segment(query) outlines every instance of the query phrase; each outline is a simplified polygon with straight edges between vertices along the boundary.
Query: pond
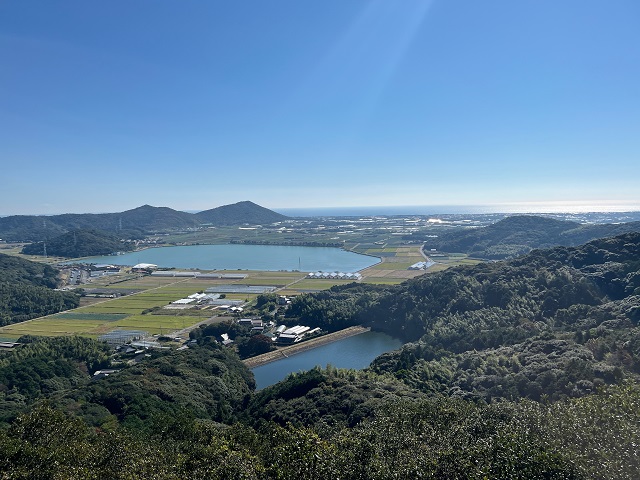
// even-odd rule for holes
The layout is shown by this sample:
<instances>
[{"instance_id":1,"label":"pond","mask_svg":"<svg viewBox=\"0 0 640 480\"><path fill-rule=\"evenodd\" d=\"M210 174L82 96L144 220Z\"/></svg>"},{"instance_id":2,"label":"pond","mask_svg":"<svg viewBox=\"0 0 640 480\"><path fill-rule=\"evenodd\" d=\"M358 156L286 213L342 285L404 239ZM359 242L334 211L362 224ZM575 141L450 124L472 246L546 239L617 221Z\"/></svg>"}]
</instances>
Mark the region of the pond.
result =
<instances>
[{"instance_id":1,"label":"pond","mask_svg":"<svg viewBox=\"0 0 640 480\"><path fill-rule=\"evenodd\" d=\"M151 248L115 256L88 257L81 261L96 264L133 265L140 263L155 264L162 268L196 269L207 270L260 270L267 271L296 270L308 272L318 271L333 272L356 272L380 262L380 258L354 253L337 248L323 247L315 247L260 245L199 245Z\"/></svg>"},{"instance_id":2,"label":"pond","mask_svg":"<svg viewBox=\"0 0 640 480\"><path fill-rule=\"evenodd\" d=\"M400 340L380 332L369 331L364 333L349 337L309 350L252 369L258 390L274 384L282 380L291 373L308 370L316 366L325 367L329 364L338 368L361 369L366 368L378 356L383 353L400 348L402 344Z\"/></svg>"}]
</instances>

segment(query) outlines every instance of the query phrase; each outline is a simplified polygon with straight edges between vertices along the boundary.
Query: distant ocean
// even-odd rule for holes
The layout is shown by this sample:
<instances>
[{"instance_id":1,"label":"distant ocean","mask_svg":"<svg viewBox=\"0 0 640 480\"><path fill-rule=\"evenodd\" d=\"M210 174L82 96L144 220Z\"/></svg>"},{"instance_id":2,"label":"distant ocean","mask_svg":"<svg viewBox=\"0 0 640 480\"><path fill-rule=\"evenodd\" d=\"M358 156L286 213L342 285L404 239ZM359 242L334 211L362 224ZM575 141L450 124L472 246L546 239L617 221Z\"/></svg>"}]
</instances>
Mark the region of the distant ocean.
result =
<instances>
[{"instance_id":1,"label":"distant ocean","mask_svg":"<svg viewBox=\"0 0 640 480\"><path fill-rule=\"evenodd\" d=\"M611 203L596 204L578 203L563 203L540 202L534 203L479 205L390 206L325 207L303 208L269 208L272 210L285 215L295 217L336 216L380 216L403 215L472 214L512 214L516 213L531 214L563 214L640 212L640 203L615 204ZM191 213L196 213L201 210L182 210ZM13 214L0 214L0 217L5 217ZM48 213L43 216L57 215Z\"/></svg>"},{"instance_id":2,"label":"distant ocean","mask_svg":"<svg viewBox=\"0 0 640 480\"><path fill-rule=\"evenodd\" d=\"M272 210L285 215L295 217L334 216L417 215L456 214L487 214L510 213L566 213L615 212L635 212L640 211L640 204L613 205L573 204L533 203L529 204L469 205L406 206L384 206L350 207L286 208L273 208Z\"/></svg>"}]
</instances>

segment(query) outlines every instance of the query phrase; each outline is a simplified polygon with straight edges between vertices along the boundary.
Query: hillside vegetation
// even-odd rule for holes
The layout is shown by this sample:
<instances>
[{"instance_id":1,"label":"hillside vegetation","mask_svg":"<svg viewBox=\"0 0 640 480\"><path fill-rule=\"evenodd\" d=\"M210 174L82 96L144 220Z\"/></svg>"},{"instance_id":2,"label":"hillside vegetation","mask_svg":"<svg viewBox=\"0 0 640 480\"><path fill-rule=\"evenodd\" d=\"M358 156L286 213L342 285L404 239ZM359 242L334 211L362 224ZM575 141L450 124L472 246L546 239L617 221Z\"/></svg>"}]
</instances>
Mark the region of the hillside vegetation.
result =
<instances>
[{"instance_id":1,"label":"hillside vegetation","mask_svg":"<svg viewBox=\"0 0 640 480\"><path fill-rule=\"evenodd\" d=\"M509 217L485 227L452 231L443 233L437 238L424 238L425 244L425 249L435 248L445 252L465 253L477 258L494 259L502 259L527 253L536 248L547 248L555 246L576 246L595 239L613 236L628 232L640 231L640 222L632 222L620 224L581 224L574 222L535 216L518 215Z\"/></svg>"},{"instance_id":2,"label":"hillside vegetation","mask_svg":"<svg viewBox=\"0 0 640 480\"><path fill-rule=\"evenodd\" d=\"M402 349L379 356L367 371L320 369L290 375L286 380L255 393L251 376L233 350L217 345L204 329L196 346L180 352L157 352L135 365L111 365L122 369L103 380L90 381L91 372L109 362L98 343L91 340L55 339L36 341L0 359L0 408L9 427L0 433L0 471L8 478L51 478L63 472L70 478L187 478L311 479L326 478L380 479L414 478L451 479L637 479L640 475L640 384L640 233L629 233L579 246L537 250L516 259L457 268L422 276L391 288L353 284L294 298L287 321L330 329L361 323L406 339Z\"/></svg>"},{"instance_id":3,"label":"hillside vegetation","mask_svg":"<svg viewBox=\"0 0 640 480\"><path fill-rule=\"evenodd\" d=\"M243 201L230 205L226 205L196 213L195 216L199 222L206 223L218 226L231 225L250 224L254 225L259 224L269 224L282 221L289 218L284 215L280 214L249 201Z\"/></svg>"},{"instance_id":4,"label":"hillside vegetation","mask_svg":"<svg viewBox=\"0 0 640 480\"><path fill-rule=\"evenodd\" d=\"M424 275L396 287L372 288L361 285L335 287L328 291L295 297L289 314L308 325L328 329L361 323L410 341L402 349L380 356L371 368L378 373L390 374L425 393L439 393L489 401L498 398L558 399L589 394L602 385L618 383L627 378L635 381L640 371L640 233L631 233L607 239L596 240L580 247L558 247L548 250L538 250L514 260L461 267L430 275Z\"/></svg>"},{"instance_id":5,"label":"hillside vegetation","mask_svg":"<svg viewBox=\"0 0 640 480\"><path fill-rule=\"evenodd\" d=\"M73 258L89 256L108 255L120 251L128 251L133 249L133 244L121 241L118 237L102 231L92 230L74 230L53 238L46 242L46 254L50 255L69 258ZM45 246L44 242L38 242L24 246L21 253L29 255L44 255L45 250Z\"/></svg>"},{"instance_id":6,"label":"hillside vegetation","mask_svg":"<svg viewBox=\"0 0 640 480\"><path fill-rule=\"evenodd\" d=\"M53 238L74 229L93 230L100 230L132 238L136 238L145 233L196 228L204 224L219 225L268 224L289 218L250 202L246 201L230 205L223 206L195 214L177 211L167 207L157 207L146 205L122 212L98 214L67 214L47 216L16 216L0 217L0 237L6 241L17 242L39 242Z\"/></svg>"},{"instance_id":7,"label":"hillside vegetation","mask_svg":"<svg viewBox=\"0 0 640 480\"><path fill-rule=\"evenodd\" d=\"M0 254L0 326L2 326L77 307L79 303L79 296L71 292L61 292L53 290L57 284L57 270L50 266L26 260L18 257Z\"/></svg>"}]
</instances>

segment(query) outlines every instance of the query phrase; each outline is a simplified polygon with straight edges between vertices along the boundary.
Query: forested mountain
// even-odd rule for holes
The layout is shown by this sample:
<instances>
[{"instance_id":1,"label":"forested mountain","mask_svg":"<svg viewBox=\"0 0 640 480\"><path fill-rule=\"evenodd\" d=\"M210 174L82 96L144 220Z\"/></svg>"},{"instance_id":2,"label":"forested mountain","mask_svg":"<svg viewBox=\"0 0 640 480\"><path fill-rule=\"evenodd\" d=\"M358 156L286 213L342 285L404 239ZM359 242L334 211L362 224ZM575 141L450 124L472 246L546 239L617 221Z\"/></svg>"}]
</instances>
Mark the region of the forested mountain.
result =
<instances>
[{"instance_id":1,"label":"forested mountain","mask_svg":"<svg viewBox=\"0 0 640 480\"><path fill-rule=\"evenodd\" d=\"M282 221L290 218L249 201L243 201L231 205L227 205L204 211L195 214L196 218L202 223L209 223L213 225L269 224Z\"/></svg>"},{"instance_id":2,"label":"forested mountain","mask_svg":"<svg viewBox=\"0 0 640 480\"><path fill-rule=\"evenodd\" d=\"M18 216L0 217L0 238L10 241L37 242L47 240L73 229L90 229L107 231L121 236L125 233L130 238L146 233L191 228L196 228L203 224L221 225L258 224L268 224L288 218L248 201L220 207L195 214L178 211L165 207L155 207L148 205L118 213L90 214L67 214L47 216Z\"/></svg>"},{"instance_id":3,"label":"forested mountain","mask_svg":"<svg viewBox=\"0 0 640 480\"><path fill-rule=\"evenodd\" d=\"M57 283L57 271L51 266L29 261L18 257L0 254L0 326L18 322L68 309L77 307L79 303L79 297L74 292L61 292L53 290Z\"/></svg>"},{"instance_id":4,"label":"forested mountain","mask_svg":"<svg viewBox=\"0 0 640 480\"><path fill-rule=\"evenodd\" d=\"M366 324L411 342L398 351L383 355L374 362L373 369L379 373L391 373L411 386L427 393L437 392L482 398L562 398L588 394L601 385L620 382L625 378L636 379L640 372L640 233L630 233L611 238L596 240L580 247L561 247L536 251L513 260L457 268L416 278L397 287L371 288L361 285L338 287L317 294L303 295L294 299L289 314L308 325L327 329L357 324Z\"/></svg>"},{"instance_id":5,"label":"forested mountain","mask_svg":"<svg viewBox=\"0 0 640 480\"><path fill-rule=\"evenodd\" d=\"M437 238L424 238L426 250L433 248L446 252L466 253L474 257L490 259L501 259L527 253L535 248L547 248L555 246L576 246L598 238L609 237L628 232L640 231L640 222L632 222L620 224L581 224L574 222L535 216L518 215L506 218L485 227L452 231L443 233Z\"/></svg>"},{"instance_id":6,"label":"forested mountain","mask_svg":"<svg viewBox=\"0 0 640 480\"><path fill-rule=\"evenodd\" d=\"M190 417L229 422L235 419L246 398L255 387L253 376L231 350L223 349L216 345L179 352L156 351L144 362L127 368L98 382L92 380L92 374L96 370L110 367L109 349L104 343L80 337L44 338L31 337L20 341L28 341L27 345L0 358L0 411L4 415L0 421L8 421L27 410L37 401L46 398L53 404L84 419L92 425L101 426L118 422L144 429L142 423L162 414L175 415L188 410Z\"/></svg>"},{"instance_id":7,"label":"forested mountain","mask_svg":"<svg viewBox=\"0 0 640 480\"><path fill-rule=\"evenodd\" d=\"M106 344L82 337L73 336L52 338L24 337L20 340L27 345L0 356L0 425L13 420L16 416L25 412L37 401L44 398L52 398L59 393L87 385L90 380L90 372L110 366L110 349Z\"/></svg>"},{"instance_id":8,"label":"forested mountain","mask_svg":"<svg viewBox=\"0 0 640 480\"><path fill-rule=\"evenodd\" d=\"M99 366L105 357L95 341L79 339L52 339L0 358L0 407L14 406L13 412L26 411L0 432L0 473L6 478L94 478L162 478L297 479L346 478L359 480L404 478L455 479L636 479L640 465L640 453L635 445L640 434L640 390L635 386L609 388L582 398L551 403L521 402L478 403L441 395L427 396L387 377L370 372L315 370L291 376L284 382L239 403L235 369L243 365L210 346L171 354L161 354L144 365L129 367L100 380L90 381L81 369ZM48 402L33 401L37 398L50 398ZM201 403L206 409L190 408Z\"/></svg>"},{"instance_id":9,"label":"forested mountain","mask_svg":"<svg viewBox=\"0 0 640 480\"><path fill-rule=\"evenodd\" d=\"M108 255L115 252L133 250L132 244L123 241L116 236L103 231L93 230L73 230L62 235L53 238L46 242L46 254L50 255L71 258L102 255ZM35 255L43 255L45 251L45 242L37 242L25 246L22 250L22 254Z\"/></svg>"}]
</instances>

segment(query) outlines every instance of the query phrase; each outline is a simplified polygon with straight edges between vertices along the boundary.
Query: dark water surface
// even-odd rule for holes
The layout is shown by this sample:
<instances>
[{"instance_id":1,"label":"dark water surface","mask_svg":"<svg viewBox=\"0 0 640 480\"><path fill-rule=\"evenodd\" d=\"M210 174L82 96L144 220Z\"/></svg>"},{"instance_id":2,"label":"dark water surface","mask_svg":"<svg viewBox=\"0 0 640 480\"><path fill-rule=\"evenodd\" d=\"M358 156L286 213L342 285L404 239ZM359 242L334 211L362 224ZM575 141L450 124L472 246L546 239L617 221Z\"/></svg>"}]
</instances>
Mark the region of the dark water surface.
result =
<instances>
[{"instance_id":1,"label":"dark water surface","mask_svg":"<svg viewBox=\"0 0 640 480\"><path fill-rule=\"evenodd\" d=\"M403 342L384 333L369 331L293 355L289 357L252 369L256 380L257 389L261 389L281 381L290 373L308 370L316 366L326 367L328 363L338 368L362 369L368 367L372 360L381 354L399 348Z\"/></svg>"}]
</instances>

